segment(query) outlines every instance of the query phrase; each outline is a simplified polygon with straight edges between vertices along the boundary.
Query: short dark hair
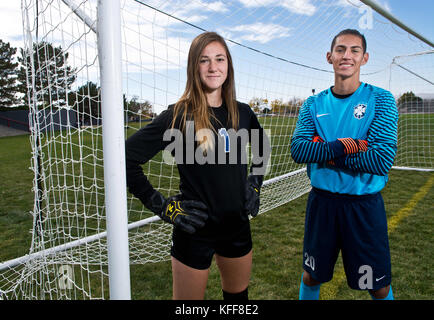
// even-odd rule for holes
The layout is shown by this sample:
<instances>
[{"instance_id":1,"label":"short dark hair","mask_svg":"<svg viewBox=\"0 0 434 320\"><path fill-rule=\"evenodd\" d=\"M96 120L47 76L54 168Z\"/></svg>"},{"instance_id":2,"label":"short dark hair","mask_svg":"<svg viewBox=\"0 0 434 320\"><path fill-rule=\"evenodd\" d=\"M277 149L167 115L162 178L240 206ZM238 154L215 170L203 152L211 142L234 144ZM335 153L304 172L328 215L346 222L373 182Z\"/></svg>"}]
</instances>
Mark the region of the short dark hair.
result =
<instances>
[{"instance_id":1,"label":"short dark hair","mask_svg":"<svg viewBox=\"0 0 434 320\"><path fill-rule=\"evenodd\" d=\"M362 41L363 54L364 53L366 53L367 49L366 37L357 30L353 29L346 29L341 31L333 38L331 45L331 51L333 51L333 48L336 42L336 40L339 36L346 35L351 35L358 36Z\"/></svg>"}]
</instances>

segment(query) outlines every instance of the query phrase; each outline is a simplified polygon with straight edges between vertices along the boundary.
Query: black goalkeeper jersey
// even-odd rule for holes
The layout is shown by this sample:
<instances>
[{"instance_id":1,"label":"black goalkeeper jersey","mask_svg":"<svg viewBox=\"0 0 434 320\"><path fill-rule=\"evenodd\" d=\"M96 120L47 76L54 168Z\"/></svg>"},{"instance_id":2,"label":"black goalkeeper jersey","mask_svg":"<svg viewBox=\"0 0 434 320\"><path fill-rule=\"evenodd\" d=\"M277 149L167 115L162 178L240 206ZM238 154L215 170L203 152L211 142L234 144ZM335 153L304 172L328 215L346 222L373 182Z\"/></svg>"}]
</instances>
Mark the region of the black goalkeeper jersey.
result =
<instances>
[{"instance_id":1,"label":"black goalkeeper jersey","mask_svg":"<svg viewBox=\"0 0 434 320\"><path fill-rule=\"evenodd\" d=\"M215 160L203 163L203 160L199 159L199 164L195 156L201 149L195 140L194 149L187 146L187 142L193 142L188 140L187 130L183 131L181 154L173 154L181 150L170 150L176 159L180 178L179 188L183 198L188 199L200 200L208 206L209 217L205 226L197 231L196 235L215 236L229 234L235 232L248 221L248 215L244 212L245 188L248 171L245 154L247 143L252 142L252 167L264 168L268 159L263 149L264 143L269 143L255 114L248 105L238 102L239 116L239 125L237 131L231 130L231 125L228 119L228 111L225 104L217 108L210 108L216 119L210 119L216 133L213 133L215 142L214 150L220 150L220 154L214 151ZM171 127L173 116L173 104L148 124L126 140L126 160L127 184L130 192L144 203L153 193L154 189L143 172L141 165L148 161L159 152L175 141L174 136L169 140L164 136ZM248 132L248 140L242 135L227 135L227 131L234 133ZM178 130L180 121L176 120L175 126ZM258 139L253 139L253 132ZM258 144L254 148L253 143Z\"/></svg>"}]
</instances>

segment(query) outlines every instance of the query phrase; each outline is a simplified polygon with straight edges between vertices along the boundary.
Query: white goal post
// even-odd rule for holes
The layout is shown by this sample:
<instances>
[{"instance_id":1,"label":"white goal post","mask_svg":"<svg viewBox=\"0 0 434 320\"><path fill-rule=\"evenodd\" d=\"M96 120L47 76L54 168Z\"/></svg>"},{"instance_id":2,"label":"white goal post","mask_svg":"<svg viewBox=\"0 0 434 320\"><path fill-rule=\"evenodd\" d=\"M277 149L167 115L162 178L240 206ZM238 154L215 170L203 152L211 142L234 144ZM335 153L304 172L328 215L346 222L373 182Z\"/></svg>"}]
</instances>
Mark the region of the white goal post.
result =
<instances>
[{"instance_id":1,"label":"white goal post","mask_svg":"<svg viewBox=\"0 0 434 320\"><path fill-rule=\"evenodd\" d=\"M101 93L101 109L103 141L104 175L105 202L107 226L107 244L110 300L131 299L129 263L127 202L126 187L125 158L125 147L123 98L122 81L121 48L121 36L120 5L119 1L108 1L98 0L98 53L100 65Z\"/></svg>"},{"instance_id":2,"label":"white goal post","mask_svg":"<svg viewBox=\"0 0 434 320\"><path fill-rule=\"evenodd\" d=\"M362 29L367 38L370 61L362 70L362 81L388 89L395 95L400 113L398 152L394 168L404 170L434 171L434 84L434 51L431 43L370 1L361 0L339 1L306 0L301 7L289 1L254 0L219 1L59 0L22 0L23 27L25 40L22 52L27 74L30 138L32 148L31 169L34 173L33 188L34 198L32 240L28 255L0 263L0 298L19 299L131 299L130 265L168 261L171 239L171 225L164 223L127 192L125 184L124 141L181 96L186 82L186 59L191 39L205 30L220 32L228 42L234 62L237 99L250 105L270 137L272 154L261 195L260 215L306 194L311 189L305 166L293 162L290 153L290 141L301 105L307 97L328 88L333 82L333 71L324 58L333 36L344 28ZM167 196L178 192L179 178L174 160L163 151L142 167L153 186Z\"/></svg>"}]
</instances>

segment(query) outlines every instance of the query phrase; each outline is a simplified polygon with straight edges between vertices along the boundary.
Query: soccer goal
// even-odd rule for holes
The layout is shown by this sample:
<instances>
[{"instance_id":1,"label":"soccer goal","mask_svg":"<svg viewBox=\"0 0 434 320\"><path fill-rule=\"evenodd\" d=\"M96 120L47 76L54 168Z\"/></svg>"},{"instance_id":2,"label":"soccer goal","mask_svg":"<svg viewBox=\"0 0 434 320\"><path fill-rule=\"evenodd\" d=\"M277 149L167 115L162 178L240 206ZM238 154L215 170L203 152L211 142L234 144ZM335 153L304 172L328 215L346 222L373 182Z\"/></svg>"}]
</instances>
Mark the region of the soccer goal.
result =
<instances>
[{"instance_id":1,"label":"soccer goal","mask_svg":"<svg viewBox=\"0 0 434 320\"><path fill-rule=\"evenodd\" d=\"M305 166L293 162L290 155L290 142L300 108L306 98L331 86L333 82L333 70L324 60L333 36L343 29L356 28L367 36L370 61L362 70L362 81L388 89L395 95L400 112L398 155L395 164L398 169L428 171L434 169L434 52L432 44L392 19L359 1L201 1L170 1L22 0L24 42L22 52L27 72L27 100L30 112L31 169L34 173L33 188L34 198L32 239L28 255L0 263L0 299L129 299L129 265L161 262L170 259L171 225L163 223L126 191L122 144L126 138L148 123L182 95L185 86L187 53L192 39L203 31L217 31L227 39L234 62L237 99L250 105L270 137L272 153L261 196L260 214L272 214L272 209L296 199L311 189ZM166 196L178 193L179 179L175 163L169 154L162 152L142 167L153 185Z\"/></svg>"}]
</instances>

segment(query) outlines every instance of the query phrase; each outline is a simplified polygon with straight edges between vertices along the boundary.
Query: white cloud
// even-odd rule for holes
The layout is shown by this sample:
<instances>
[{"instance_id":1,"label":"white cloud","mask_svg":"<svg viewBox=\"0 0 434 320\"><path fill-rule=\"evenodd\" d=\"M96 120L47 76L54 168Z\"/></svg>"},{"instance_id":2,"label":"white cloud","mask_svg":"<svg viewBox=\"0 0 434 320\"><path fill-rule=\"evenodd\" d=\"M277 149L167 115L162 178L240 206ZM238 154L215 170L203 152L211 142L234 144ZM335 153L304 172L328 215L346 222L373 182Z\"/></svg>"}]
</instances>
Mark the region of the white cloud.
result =
<instances>
[{"instance_id":1,"label":"white cloud","mask_svg":"<svg viewBox=\"0 0 434 320\"><path fill-rule=\"evenodd\" d=\"M267 7L272 6L274 7L279 6L284 8L296 14L312 16L316 12L316 8L311 2L311 0L238 0L246 7L254 8L257 7Z\"/></svg>"},{"instance_id":2,"label":"white cloud","mask_svg":"<svg viewBox=\"0 0 434 320\"><path fill-rule=\"evenodd\" d=\"M344 7L355 7L366 6L364 3L359 0L338 0L334 2L334 5ZM377 4L390 13L392 13L392 9L388 1L389 0L374 0Z\"/></svg>"},{"instance_id":3,"label":"white cloud","mask_svg":"<svg viewBox=\"0 0 434 320\"><path fill-rule=\"evenodd\" d=\"M132 1L125 1L121 2L122 14L122 37L127 46L128 52L123 51L123 56L128 58L131 63L128 71L135 72L142 68L149 70L172 69L177 69L186 63L188 48L195 33L188 29L182 32L185 26L181 21L168 17L171 15L195 24L198 24L208 18L209 14L220 13L225 13L229 11L228 6L223 1L187 0L169 1L165 2L158 0L146 2L151 6L155 7L170 15L164 14ZM66 5L59 1L59 5L53 5L54 10L44 10L46 5L39 7L40 15L39 23L45 22L49 24L50 35L46 40L69 49L70 53L69 63L75 66L81 63L84 45L82 41L87 40L86 55L92 57L96 56L96 36L92 31L84 37L84 33L90 31L85 29L81 20L76 17ZM2 31L2 40L9 42L16 47L23 47L24 43L23 39L21 5L21 0L0 1L0 9L1 15L0 24ZM96 0L91 0L85 4L79 0L73 0L92 20L96 20ZM35 16L35 8L31 7L29 11L30 23L33 27ZM40 29L39 37L46 31ZM155 57L150 54L154 49ZM31 30L34 38L35 30Z\"/></svg>"},{"instance_id":4,"label":"white cloud","mask_svg":"<svg viewBox=\"0 0 434 320\"><path fill-rule=\"evenodd\" d=\"M378 4L382 7L387 11L390 13L392 13L392 9L388 1L384 0L381 1L377 0Z\"/></svg>"},{"instance_id":5,"label":"white cloud","mask_svg":"<svg viewBox=\"0 0 434 320\"><path fill-rule=\"evenodd\" d=\"M209 11L218 12L225 13L223 12L228 12L229 10L224 2L220 1L209 2L200 0L190 1L191 0L183 1L185 0L178 2L178 6L179 8L183 8L188 11L194 10ZM168 4L167 8L168 10L170 6L173 6L173 4Z\"/></svg>"},{"instance_id":6,"label":"white cloud","mask_svg":"<svg viewBox=\"0 0 434 320\"><path fill-rule=\"evenodd\" d=\"M158 3L159 9L175 16L180 19L185 20L191 23L197 23L205 20L207 17L204 13L225 13L229 12L229 9L225 3L221 1L208 2L200 0L191 1L189 0L183 0L179 1L174 1L176 2L168 1L163 4Z\"/></svg>"},{"instance_id":7,"label":"white cloud","mask_svg":"<svg viewBox=\"0 0 434 320\"><path fill-rule=\"evenodd\" d=\"M218 2L213 2L209 4L208 5L209 9L216 12L220 12L225 13L223 12L228 12L229 10L226 5L222 2L220 1L216 1Z\"/></svg>"},{"instance_id":8,"label":"white cloud","mask_svg":"<svg viewBox=\"0 0 434 320\"><path fill-rule=\"evenodd\" d=\"M13 47L23 47L23 42L22 38L23 34L21 10L21 1L0 1L0 7L1 17L0 19L1 39L6 42L10 42Z\"/></svg>"},{"instance_id":9,"label":"white cloud","mask_svg":"<svg viewBox=\"0 0 434 320\"><path fill-rule=\"evenodd\" d=\"M288 9L293 12L299 14L306 15L310 16L314 14L316 10L316 7L310 3L310 0L285 0L287 1L282 1L280 2L283 7Z\"/></svg>"},{"instance_id":10,"label":"white cloud","mask_svg":"<svg viewBox=\"0 0 434 320\"><path fill-rule=\"evenodd\" d=\"M266 43L274 39L288 37L290 34L290 29L276 24L267 24L258 22L260 23L253 23L255 24L242 25L234 27L229 30L225 32L235 35L231 38L235 38L241 40L263 43Z\"/></svg>"}]
</instances>

